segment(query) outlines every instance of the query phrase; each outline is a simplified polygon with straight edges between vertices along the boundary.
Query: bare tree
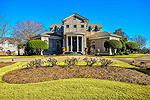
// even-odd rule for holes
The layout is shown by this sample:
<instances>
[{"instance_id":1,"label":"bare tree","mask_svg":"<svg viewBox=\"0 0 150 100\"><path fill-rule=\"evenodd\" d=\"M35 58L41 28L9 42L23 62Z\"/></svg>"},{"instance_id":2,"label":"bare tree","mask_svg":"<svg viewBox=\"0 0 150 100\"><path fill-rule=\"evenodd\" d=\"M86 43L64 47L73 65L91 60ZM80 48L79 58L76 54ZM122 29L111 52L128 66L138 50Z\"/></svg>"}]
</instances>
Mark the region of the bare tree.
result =
<instances>
[{"instance_id":1,"label":"bare tree","mask_svg":"<svg viewBox=\"0 0 150 100\"><path fill-rule=\"evenodd\" d=\"M13 32L12 36L15 38L21 39L23 41L27 41L31 39L32 37L45 31L46 31L46 29L42 24L42 23L31 20L24 20L22 21L18 21L13 28Z\"/></svg>"},{"instance_id":2,"label":"bare tree","mask_svg":"<svg viewBox=\"0 0 150 100\"><path fill-rule=\"evenodd\" d=\"M131 40L138 44L140 50L141 49L146 45L146 43L147 39L143 36L139 35L135 35L132 39L131 37Z\"/></svg>"},{"instance_id":3,"label":"bare tree","mask_svg":"<svg viewBox=\"0 0 150 100\"><path fill-rule=\"evenodd\" d=\"M5 15L2 15L2 13L0 13L0 39L1 37L0 41L1 43L5 42L5 38L4 38L7 34L8 36L9 29L10 31L10 26L8 21L6 20L5 19ZM3 37L3 38L2 39L2 37Z\"/></svg>"}]
</instances>

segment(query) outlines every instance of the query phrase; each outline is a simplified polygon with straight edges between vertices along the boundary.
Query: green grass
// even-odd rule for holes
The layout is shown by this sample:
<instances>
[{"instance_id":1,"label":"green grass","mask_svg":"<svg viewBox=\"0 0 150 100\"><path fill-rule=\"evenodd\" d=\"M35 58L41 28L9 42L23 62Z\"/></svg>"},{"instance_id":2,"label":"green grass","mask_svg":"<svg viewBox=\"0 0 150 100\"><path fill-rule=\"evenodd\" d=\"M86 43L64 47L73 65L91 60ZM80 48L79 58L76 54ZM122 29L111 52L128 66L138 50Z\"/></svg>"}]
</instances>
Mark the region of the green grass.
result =
<instances>
[{"instance_id":1,"label":"green grass","mask_svg":"<svg viewBox=\"0 0 150 100\"><path fill-rule=\"evenodd\" d=\"M5 59L18 58L26 58L39 57L43 57L48 55L35 55L33 56L0 56L0 59Z\"/></svg>"},{"instance_id":2,"label":"green grass","mask_svg":"<svg viewBox=\"0 0 150 100\"><path fill-rule=\"evenodd\" d=\"M114 56L101 56L104 57L140 57L150 55L148 54L128 54L130 55L126 55Z\"/></svg>"},{"instance_id":3,"label":"green grass","mask_svg":"<svg viewBox=\"0 0 150 100\"><path fill-rule=\"evenodd\" d=\"M47 81L38 83L22 84L9 84L5 82L2 81L2 76L7 73L13 70L19 69L26 63L24 62L18 62L18 63L8 66L1 68L0 69L0 99L3 100L8 100L25 99L23 100L32 99L52 99L59 100L59 99L63 100L70 99L68 100L75 99L73 100L82 99L90 99L88 100L97 99L122 99L120 100L124 99L128 100L129 99L144 99L148 100L150 97L150 86L139 85L135 84L119 82L115 81L104 80L98 79L85 79L81 78L69 79L63 79L51 81ZM124 63L119 63L117 62L112 64L112 65L125 67L133 68L133 66L129 66L129 65ZM83 64L83 62L79 63L82 64Z\"/></svg>"}]
</instances>

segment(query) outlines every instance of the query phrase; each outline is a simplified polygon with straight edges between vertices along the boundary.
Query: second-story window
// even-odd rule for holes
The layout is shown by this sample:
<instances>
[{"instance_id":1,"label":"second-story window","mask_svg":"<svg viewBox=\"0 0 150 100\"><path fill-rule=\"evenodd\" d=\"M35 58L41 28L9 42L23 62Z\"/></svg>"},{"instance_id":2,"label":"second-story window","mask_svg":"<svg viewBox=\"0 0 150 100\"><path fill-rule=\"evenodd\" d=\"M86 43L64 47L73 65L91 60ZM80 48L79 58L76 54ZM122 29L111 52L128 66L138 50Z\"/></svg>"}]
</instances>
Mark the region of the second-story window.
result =
<instances>
[{"instance_id":1,"label":"second-story window","mask_svg":"<svg viewBox=\"0 0 150 100\"><path fill-rule=\"evenodd\" d=\"M94 31L97 32L97 27L96 25Z\"/></svg>"},{"instance_id":2,"label":"second-story window","mask_svg":"<svg viewBox=\"0 0 150 100\"><path fill-rule=\"evenodd\" d=\"M54 31L55 32L57 32L57 26L55 26Z\"/></svg>"},{"instance_id":3,"label":"second-story window","mask_svg":"<svg viewBox=\"0 0 150 100\"><path fill-rule=\"evenodd\" d=\"M63 26L61 26L61 30L59 31L63 32Z\"/></svg>"},{"instance_id":4,"label":"second-story window","mask_svg":"<svg viewBox=\"0 0 150 100\"><path fill-rule=\"evenodd\" d=\"M69 25L66 25L66 28L69 28Z\"/></svg>"},{"instance_id":5,"label":"second-story window","mask_svg":"<svg viewBox=\"0 0 150 100\"><path fill-rule=\"evenodd\" d=\"M84 28L84 25L81 25L81 28Z\"/></svg>"},{"instance_id":6,"label":"second-story window","mask_svg":"<svg viewBox=\"0 0 150 100\"><path fill-rule=\"evenodd\" d=\"M74 28L77 28L77 25L74 25Z\"/></svg>"},{"instance_id":7,"label":"second-story window","mask_svg":"<svg viewBox=\"0 0 150 100\"><path fill-rule=\"evenodd\" d=\"M91 32L91 26L89 26L88 31L89 32Z\"/></svg>"}]
</instances>

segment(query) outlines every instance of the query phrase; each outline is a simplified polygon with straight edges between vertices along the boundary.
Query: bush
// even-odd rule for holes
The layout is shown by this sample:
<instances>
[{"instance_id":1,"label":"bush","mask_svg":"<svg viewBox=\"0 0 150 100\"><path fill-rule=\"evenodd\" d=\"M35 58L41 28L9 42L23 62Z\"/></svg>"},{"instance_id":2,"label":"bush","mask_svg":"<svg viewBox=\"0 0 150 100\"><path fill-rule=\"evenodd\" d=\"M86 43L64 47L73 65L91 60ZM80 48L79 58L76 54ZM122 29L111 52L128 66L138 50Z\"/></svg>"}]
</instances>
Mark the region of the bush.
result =
<instances>
[{"instance_id":1,"label":"bush","mask_svg":"<svg viewBox=\"0 0 150 100\"><path fill-rule=\"evenodd\" d=\"M18 45L18 49L20 49L27 44L25 43L21 43L19 44Z\"/></svg>"},{"instance_id":2,"label":"bush","mask_svg":"<svg viewBox=\"0 0 150 100\"><path fill-rule=\"evenodd\" d=\"M128 51L127 53L126 51L125 55L129 55Z\"/></svg>"},{"instance_id":3,"label":"bush","mask_svg":"<svg viewBox=\"0 0 150 100\"><path fill-rule=\"evenodd\" d=\"M121 40L120 40L122 44L122 46L121 51L125 51L126 50L126 46L124 42Z\"/></svg>"},{"instance_id":4,"label":"bush","mask_svg":"<svg viewBox=\"0 0 150 100\"><path fill-rule=\"evenodd\" d=\"M122 43L120 41L116 40L108 40L104 42L104 47L107 48L111 47L113 49L121 49L122 47Z\"/></svg>"},{"instance_id":5,"label":"bush","mask_svg":"<svg viewBox=\"0 0 150 100\"><path fill-rule=\"evenodd\" d=\"M118 54L123 55L123 53L121 52Z\"/></svg>"},{"instance_id":6,"label":"bush","mask_svg":"<svg viewBox=\"0 0 150 100\"><path fill-rule=\"evenodd\" d=\"M119 55L116 53L114 53L114 55Z\"/></svg>"},{"instance_id":7,"label":"bush","mask_svg":"<svg viewBox=\"0 0 150 100\"><path fill-rule=\"evenodd\" d=\"M31 61L24 66L28 66L26 67L30 68L37 67L35 68L41 67L42 62L41 59L36 60L35 58L35 61ZM23 67L23 66L22 65L22 67Z\"/></svg>"},{"instance_id":8,"label":"bush","mask_svg":"<svg viewBox=\"0 0 150 100\"><path fill-rule=\"evenodd\" d=\"M77 61L81 58L77 58L79 59L72 57L74 58L69 58L65 59L64 63L65 63L70 66L73 65L75 65L79 62Z\"/></svg>"},{"instance_id":9,"label":"bush","mask_svg":"<svg viewBox=\"0 0 150 100\"><path fill-rule=\"evenodd\" d=\"M139 49L138 45L136 43L132 42L125 42L127 49L129 49L131 52L131 50L135 51Z\"/></svg>"},{"instance_id":10,"label":"bush","mask_svg":"<svg viewBox=\"0 0 150 100\"><path fill-rule=\"evenodd\" d=\"M52 65L53 66L57 65L57 61L58 62L55 58L50 58L46 61L45 62L49 64L48 66Z\"/></svg>"},{"instance_id":11,"label":"bush","mask_svg":"<svg viewBox=\"0 0 150 100\"><path fill-rule=\"evenodd\" d=\"M90 58L86 57L83 59L86 63L86 66L91 66L97 62L97 59L95 58Z\"/></svg>"},{"instance_id":12,"label":"bush","mask_svg":"<svg viewBox=\"0 0 150 100\"><path fill-rule=\"evenodd\" d=\"M103 65L100 66L105 67L106 65L106 67L112 63L112 61L107 59L100 59L100 63Z\"/></svg>"}]
</instances>

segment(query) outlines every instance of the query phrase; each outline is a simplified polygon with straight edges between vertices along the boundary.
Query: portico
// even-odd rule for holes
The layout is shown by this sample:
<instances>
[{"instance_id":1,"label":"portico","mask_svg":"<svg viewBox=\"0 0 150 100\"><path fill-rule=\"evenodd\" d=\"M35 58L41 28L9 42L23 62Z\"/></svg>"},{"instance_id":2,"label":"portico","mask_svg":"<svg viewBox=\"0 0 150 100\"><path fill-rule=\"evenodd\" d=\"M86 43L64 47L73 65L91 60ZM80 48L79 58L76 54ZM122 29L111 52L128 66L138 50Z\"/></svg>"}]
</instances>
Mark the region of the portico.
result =
<instances>
[{"instance_id":1,"label":"portico","mask_svg":"<svg viewBox=\"0 0 150 100\"><path fill-rule=\"evenodd\" d=\"M66 35L66 51L69 52L83 52L83 35Z\"/></svg>"}]
</instances>

